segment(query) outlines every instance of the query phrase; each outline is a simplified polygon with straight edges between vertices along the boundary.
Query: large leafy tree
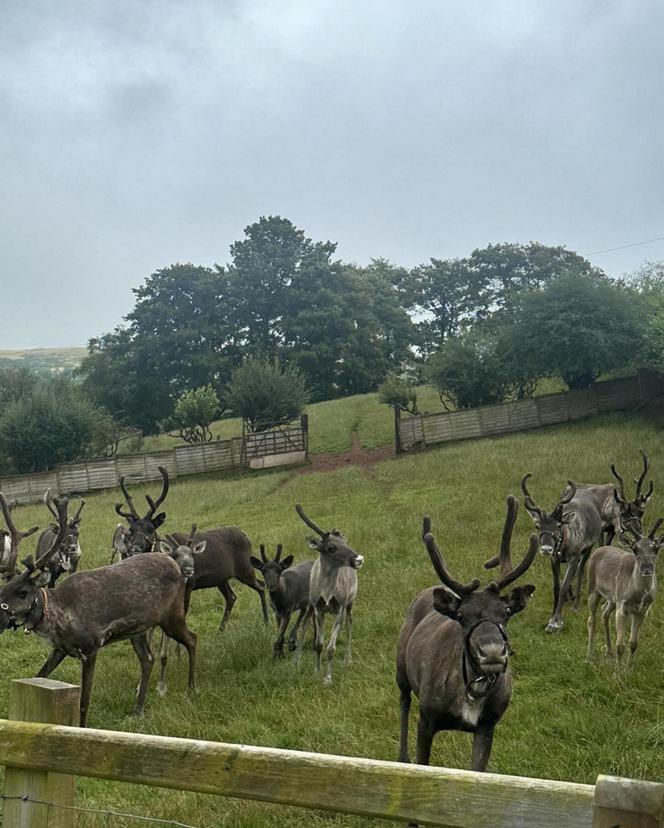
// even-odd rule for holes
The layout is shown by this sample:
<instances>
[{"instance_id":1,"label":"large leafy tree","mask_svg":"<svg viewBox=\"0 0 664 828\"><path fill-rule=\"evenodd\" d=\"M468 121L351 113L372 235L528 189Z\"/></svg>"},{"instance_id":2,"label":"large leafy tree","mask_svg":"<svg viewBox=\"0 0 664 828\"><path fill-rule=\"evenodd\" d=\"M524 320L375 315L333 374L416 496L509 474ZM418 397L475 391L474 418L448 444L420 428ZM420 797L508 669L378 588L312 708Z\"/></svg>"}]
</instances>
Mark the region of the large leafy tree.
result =
<instances>
[{"instance_id":1,"label":"large leafy tree","mask_svg":"<svg viewBox=\"0 0 664 828\"><path fill-rule=\"evenodd\" d=\"M521 292L503 329L504 341L512 356L530 376L548 375L561 377L570 389L587 387L604 372L632 367L639 364L643 346L644 326L641 301L636 293L604 277L592 274L581 278L575 272L566 272L553 279L543 290Z\"/></svg>"}]
</instances>

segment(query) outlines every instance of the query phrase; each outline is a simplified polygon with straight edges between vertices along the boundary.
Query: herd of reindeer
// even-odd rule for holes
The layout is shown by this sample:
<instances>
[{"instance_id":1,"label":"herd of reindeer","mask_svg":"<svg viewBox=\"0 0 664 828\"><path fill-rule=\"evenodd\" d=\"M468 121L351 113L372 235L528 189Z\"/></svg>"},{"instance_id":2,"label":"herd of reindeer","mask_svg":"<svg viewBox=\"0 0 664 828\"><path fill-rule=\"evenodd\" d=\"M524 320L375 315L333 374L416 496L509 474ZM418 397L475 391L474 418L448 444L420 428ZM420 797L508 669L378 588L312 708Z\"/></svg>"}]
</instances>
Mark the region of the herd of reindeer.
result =
<instances>
[{"instance_id":1,"label":"herd of reindeer","mask_svg":"<svg viewBox=\"0 0 664 828\"><path fill-rule=\"evenodd\" d=\"M233 526L157 536L167 516L159 510L169 491L168 473L161 466L162 488L156 501L147 494L148 512L141 518L122 478L120 485L127 507L116 503L116 511L126 522L115 527L110 564L91 570L77 571L80 556L79 531L84 500L70 520L67 498L44 496L54 520L38 539L36 555L18 562L19 542L39 529L17 530L12 514L15 504L0 494L0 503L7 529L0 530L0 570L5 580L0 590L0 630L25 628L47 641L52 651L37 676L47 677L67 655L82 662L80 724L85 726L98 651L111 642L129 639L140 662L140 681L136 693L135 713L143 711L154 658L151 649L153 630L161 627L159 694L164 694L169 638L184 646L188 652L189 688L195 688L196 636L186 624L192 590L217 587L226 602L219 630L224 628L236 599L230 581L236 579L258 592L266 625L268 621L267 591L279 630L272 648L273 659L281 658L292 615L298 615L288 634L287 646L299 663L307 627L313 619L316 669L322 671L325 613L333 615L323 681L330 684L337 637L346 624L346 663L351 661L353 610L363 558L337 529L323 530L296 504L297 515L316 534L307 541L317 555L294 566L292 554L282 558L281 544L271 558L260 544L260 558L255 557L247 534ZM588 659L593 655L597 607L602 600L607 656L623 657L627 620L631 621L629 663L637 648L639 630L656 595L655 559L664 537L655 537L664 518L658 518L645 534L642 517L653 492L653 482L643 491L650 463L642 450L643 468L631 500L614 465L610 468L618 483L586 484L570 482L550 513L538 505L528 490L529 473L521 481L524 504L536 527L522 560L513 566L510 544L520 502L509 495L499 554L484 564L487 569L499 568L500 576L482 589L478 577L465 584L454 579L432 534L430 517L423 520L422 540L441 585L420 591L409 606L398 638L396 678L401 701L400 761L408 762L408 725L412 693L419 698L416 762L428 765L433 736L442 729L473 732L472 769L482 771L487 768L495 727L509 704L512 688L509 666L510 643L506 628L509 618L525 608L536 587L527 584L504 591L529 569L538 551L551 559L554 608L546 630L561 630L565 603L580 604L584 571L588 563ZM616 648L612 645L610 619L615 612ZM561 584L561 564L567 568Z\"/></svg>"}]
</instances>

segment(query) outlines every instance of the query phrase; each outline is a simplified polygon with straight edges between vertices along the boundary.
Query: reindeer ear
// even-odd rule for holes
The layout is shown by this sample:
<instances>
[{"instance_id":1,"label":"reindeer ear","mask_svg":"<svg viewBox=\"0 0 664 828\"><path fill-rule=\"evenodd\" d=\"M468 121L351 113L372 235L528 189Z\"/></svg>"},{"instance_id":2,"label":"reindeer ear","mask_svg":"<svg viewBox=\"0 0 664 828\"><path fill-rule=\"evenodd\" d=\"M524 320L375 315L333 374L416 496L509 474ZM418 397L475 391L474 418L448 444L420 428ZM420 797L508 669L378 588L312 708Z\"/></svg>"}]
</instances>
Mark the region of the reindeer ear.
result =
<instances>
[{"instance_id":1,"label":"reindeer ear","mask_svg":"<svg viewBox=\"0 0 664 828\"><path fill-rule=\"evenodd\" d=\"M194 545L192 549L193 554L196 555L203 553L206 548L207 542L208 541L204 540Z\"/></svg>"},{"instance_id":2,"label":"reindeer ear","mask_svg":"<svg viewBox=\"0 0 664 828\"><path fill-rule=\"evenodd\" d=\"M250 556L250 561L253 567L262 572L264 563L258 559L254 555Z\"/></svg>"},{"instance_id":3,"label":"reindeer ear","mask_svg":"<svg viewBox=\"0 0 664 828\"><path fill-rule=\"evenodd\" d=\"M315 538L310 537L306 539L309 546L311 548L317 551L320 551L320 541Z\"/></svg>"},{"instance_id":4,"label":"reindeer ear","mask_svg":"<svg viewBox=\"0 0 664 828\"><path fill-rule=\"evenodd\" d=\"M436 587L433 593L433 605L435 610L444 615L453 619L457 619L457 611L460 604L460 599L449 590L443 587Z\"/></svg>"},{"instance_id":5,"label":"reindeer ear","mask_svg":"<svg viewBox=\"0 0 664 828\"><path fill-rule=\"evenodd\" d=\"M282 570L282 571L288 568L292 565L294 559L294 555L289 555L281 561L280 562Z\"/></svg>"},{"instance_id":6,"label":"reindeer ear","mask_svg":"<svg viewBox=\"0 0 664 828\"><path fill-rule=\"evenodd\" d=\"M623 531L624 532L619 533L618 537L621 543L630 548L634 545L634 540L627 532Z\"/></svg>"},{"instance_id":7,"label":"reindeer ear","mask_svg":"<svg viewBox=\"0 0 664 828\"><path fill-rule=\"evenodd\" d=\"M506 605L510 616L522 611L527 605L530 598L535 590L535 586L529 584L514 588L507 596L502 598Z\"/></svg>"},{"instance_id":8,"label":"reindeer ear","mask_svg":"<svg viewBox=\"0 0 664 828\"><path fill-rule=\"evenodd\" d=\"M167 540L159 540L158 545L159 549L162 554L171 555L175 552L174 546Z\"/></svg>"}]
</instances>

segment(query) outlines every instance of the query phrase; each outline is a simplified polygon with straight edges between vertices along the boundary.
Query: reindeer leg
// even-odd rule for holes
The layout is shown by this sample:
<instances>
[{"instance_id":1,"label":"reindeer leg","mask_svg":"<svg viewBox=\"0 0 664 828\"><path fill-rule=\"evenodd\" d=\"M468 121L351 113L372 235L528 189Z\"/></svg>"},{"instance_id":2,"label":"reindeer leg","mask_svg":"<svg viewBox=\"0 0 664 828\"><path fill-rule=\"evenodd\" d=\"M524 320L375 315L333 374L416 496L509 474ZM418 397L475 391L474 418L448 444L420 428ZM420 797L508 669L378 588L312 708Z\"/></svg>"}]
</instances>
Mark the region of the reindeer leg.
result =
<instances>
[{"instance_id":1,"label":"reindeer leg","mask_svg":"<svg viewBox=\"0 0 664 828\"><path fill-rule=\"evenodd\" d=\"M97 655L97 651L93 651L86 656L82 663L81 699L80 702L80 727L86 727L87 716L94 678L94 674Z\"/></svg>"},{"instance_id":2,"label":"reindeer leg","mask_svg":"<svg viewBox=\"0 0 664 828\"><path fill-rule=\"evenodd\" d=\"M188 627L184 615L174 618L170 618L161 625L164 633L178 642L184 645L187 650L189 661L189 667L188 684L190 690L195 690L196 686L196 649L197 637Z\"/></svg>"},{"instance_id":3,"label":"reindeer leg","mask_svg":"<svg viewBox=\"0 0 664 828\"><path fill-rule=\"evenodd\" d=\"M592 661L594 650L594 646L596 627L596 615L601 595L595 591L589 596L588 603L589 607L588 628L588 641L587 656L586 660L589 662Z\"/></svg>"},{"instance_id":4,"label":"reindeer leg","mask_svg":"<svg viewBox=\"0 0 664 828\"><path fill-rule=\"evenodd\" d=\"M417 732L416 755L416 760L417 764L427 765L429 764L432 741L436 730L429 724L420 711Z\"/></svg>"},{"instance_id":5,"label":"reindeer leg","mask_svg":"<svg viewBox=\"0 0 664 828\"><path fill-rule=\"evenodd\" d=\"M316 673L319 673L321 669L322 653L324 641L324 632L323 628L324 620L324 616L318 607L314 607L313 611L314 629L315 633L314 648L316 655Z\"/></svg>"},{"instance_id":6,"label":"reindeer leg","mask_svg":"<svg viewBox=\"0 0 664 828\"><path fill-rule=\"evenodd\" d=\"M617 606L616 615L616 651L618 664L620 664L625 647L625 626L626 616L623 605Z\"/></svg>"},{"instance_id":7,"label":"reindeer leg","mask_svg":"<svg viewBox=\"0 0 664 828\"><path fill-rule=\"evenodd\" d=\"M580 608L580 602L586 565L590 554L590 550L585 550L581 553L579 565L576 576L576 587L573 606L576 611Z\"/></svg>"},{"instance_id":8,"label":"reindeer leg","mask_svg":"<svg viewBox=\"0 0 664 828\"><path fill-rule=\"evenodd\" d=\"M579 558L577 557L569 562L562 585L554 613L552 617L547 624L546 631L551 632L556 632L563 628L562 610L579 564Z\"/></svg>"},{"instance_id":9,"label":"reindeer leg","mask_svg":"<svg viewBox=\"0 0 664 828\"><path fill-rule=\"evenodd\" d=\"M629 643L630 647L630 652L628 660L628 667L632 667L638 643L638 638L640 627L644 620L644 616L632 615L631 618L631 627Z\"/></svg>"},{"instance_id":10,"label":"reindeer leg","mask_svg":"<svg viewBox=\"0 0 664 828\"><path fill-rule=\"evenodd\" d=\"M489 724L481 724L475 732L473 737L472 760L472 770L482 772L486 771L491 752L494 733L495 723Z\"/></svg>"},{"instance_id":11,"label":"reindeer leg","mask_svg":"<svg viewBox=\"0 0 664 828\"><path fill-rule=\"evenodd\" d=\"M602 610L602 614L605 630L607 658L611 659L614 658L614 653L611 639L610 622L610 618L615 608L615 603L609 600L608 599Z\"/></svg>"},{"instance_id":12,"label":"reindeer leg","mask_svg":"<svg viewBox=\"0 0 664 828\"><path fill-rule=\"evenodd\" d=\"M283 657L283 648L285 633L291 618L291 612L284 612L279 620L279 626L278 635L273 645L273 661L277 661L278 659Z\"/></svg>"},{"instance_id":13,"label":"reindeer leg","mask_svg":"<svg viewBox=\"0 0 664 828\"><path fill-rule=\"evenodd\" d=\"M37 677L47 677L53 672L66 656L66 652L62 649L54 648L44 664L37 674Z\"/></svg>"},{"instance_id":14,"label":"reindeer leg","mask_svg":"<svg viewBox=\"0 0 664 828\"><path fill-rule=\"evenodd\" d=\"M131 644L139 660L141 667L141 676L135 703L134 715L139 716L143 715L145 703L149 682L154 660L150 646L150 631L145 633L131 638Z\"/></svg>"},{"instance_id":15,"label":"reindeer leg","mask_svg":"<svg viewBox=\"0 0 664 828\"><path fill-rule=\"evenodd\" d=\"M409 763L408 743L409 729L409 717L412 699L410 686L406 682L403 686L399 683L400 693L400 742L399 757L398 761L406 763Z\"/></svg>"},{"instance_id":16,"label":"reindeer leg","mask_svg":"<svg viewBox=\"0 0 664 828\"><path fill-rule=\"evenodd\" d=\"M326 686L332 684L332 666L336 649L336 642L345 618L346 611L344 607L341 607L335 618L335 619L326 651L327 659L327 667L325 676L323 682Z\"/></svg>"},{"instance_id":17,"label":"reindeer leg","mask_svg":"<svg viewBox=\"0 0 664 828\"><path fill-rule=\"evenodd\" d=\"M301 660L302 651L307 629L312 618L313 614L313 608L309 605L305 610L305 614L302 623L301 629L297 641L297 645L294 656L294 660L295 664L299 665Z\"/></svg>"},{"instance_id":18,"label":"reindeer leg","mask_svg":"<svg viewBox=\"0 0 664 828\"><path fill-rule=\"evenodd\" d=\"M233 606L237 599L228 581L226 581L218 587L218 588L225 600L225 605L224 614L220 623L219 629L220 633L224 628L230 616Z\"/></svg>"},{"instance_id":19,"label":"reindeer leg","mask_svg":"<svg viewBox=\"0 0 664 828\"><path fill-rule=\"evenodd\" d=\"M551 556L551 564L553 583L553 612L554 614L559 601L560 591L560 563L555 554Z\"/></svg>"},{"instance_id":20,"label":"reindeer leg","mask_svg":"<svg viewBox=\"0 0 664 828\"><path fill-rule=\"evenodd\" d=\"M299 627L307 611L307 607L300 609L298 616L294 624L291 628L288 638L288 648L291 653L297 649L297 636Z\"/></svg>"},{"instance_id":21,"label":"reindeer leg","mask_svg":"<svg viewBox=\"0 0 664 828\"><path fill-rule=\"evenodd\" d=\"M162 634L160 646L160 676L158 684L157 691L160 697L166 696L167 691L166 678L165 679L170 641L169 637L162 630Z\"/></svg>"}]
</instances>

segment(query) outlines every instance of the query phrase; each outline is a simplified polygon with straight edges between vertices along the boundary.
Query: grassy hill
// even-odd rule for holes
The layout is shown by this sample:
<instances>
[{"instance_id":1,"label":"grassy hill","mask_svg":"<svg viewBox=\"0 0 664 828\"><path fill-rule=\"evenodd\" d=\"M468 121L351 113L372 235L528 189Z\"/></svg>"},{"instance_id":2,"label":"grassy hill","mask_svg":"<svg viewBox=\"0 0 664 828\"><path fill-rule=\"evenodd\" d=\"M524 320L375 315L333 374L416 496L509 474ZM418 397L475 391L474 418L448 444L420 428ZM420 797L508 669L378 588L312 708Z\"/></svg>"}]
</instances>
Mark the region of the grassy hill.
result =
<instances>
[{"instance_id":1,"label":"grassy hill","mask_svg":"<svg viewBox=\"0 0 664 828\"><path fill-rule=\"evenodd\" d=\"M168 697L157 698L154 676L144 720L129 717L139 667L129 644L113 645L99 656L89 726L390 759L398 754L398 697L393 677L396 638L406 607L420 588L437 582L420 539L422 514L429 513L440 545L455 576L464 581L476 575L488 580L481 563L498 550L507 493L517 493L521 474L533 471L531 490L540 503L552 506L567 477L586 482L610 481L609 464L615 462L628 480L640 469L639 446L649 450L656 488L648 518L664 513L664 450L660 435L648 421L623 414L490 440L471 441L361 467L349 465L326 474L285 470L246 476L209 476L175 481L166 502L167 529L235 523L245 528L254 543L283 544L299 561L311 555L304 538L309 533L292 508L299 501L320 525L340 528L365 559L355 613L354 665L343 666L344 641L341 637L333 687L325 688L313 674L313 653L305 652L300 670L287 660L273 666L270 649L277 627L264 628L256 593L237 583L238 600L225 633L216 632L223 606L217 590L199 591L193 597L189 623L199 636L199 692L193 697L186 692L185 660L170 660ZM538 587L530 606L510 622L514 692L512 704L497 730L490 768L494 772L593 782L599 772L660 780L664 775L664 732L661 691L664 609L660 599L644 625L635 670L619 673L605 660L600 635L596 663L585 663L587 611L566 612L566 628L556 637L543 632L551 609L550 569L539 555L524 581ZM208 826L361 826L367 821L244 802L81 780L80 803ZM108 561L118 492L111 491L87 497L82 529L83 567L90 568ZM47 654L35 636L0 636L0 716L6 715L8 680L34 674ZM340 402L314 406L337 431L336 444L343 449L350 426L357 428L364 445L377 444L389 431L386 425L370 426L374 400L356 397L351 412ZM469 767L471 736L455 733L437 736L431 761L442 766ZM524 552L533 524L522 509L514 535L514 558ZM20 507L18 525L49 522L43 506ZM69 658L53 676L78 683L79 666ZM153 487L133 487L136 505ZM103 818L89 817L84 825L103 827Z\"/></svg>"},{"instance_id":2,"label":"grassy hill","mask_svg":"<svg viewBox=\"0 0 664 828\"><path fill-rule=\"evenodd\" d=\"M18 350L0 350L0 365L15 364L25 365L33 370L41 372L48 371L52 372L71 371L78 367L87 352L86 346L76 346L65 348L37 348Z\"/></svg>"}]
</instances>

